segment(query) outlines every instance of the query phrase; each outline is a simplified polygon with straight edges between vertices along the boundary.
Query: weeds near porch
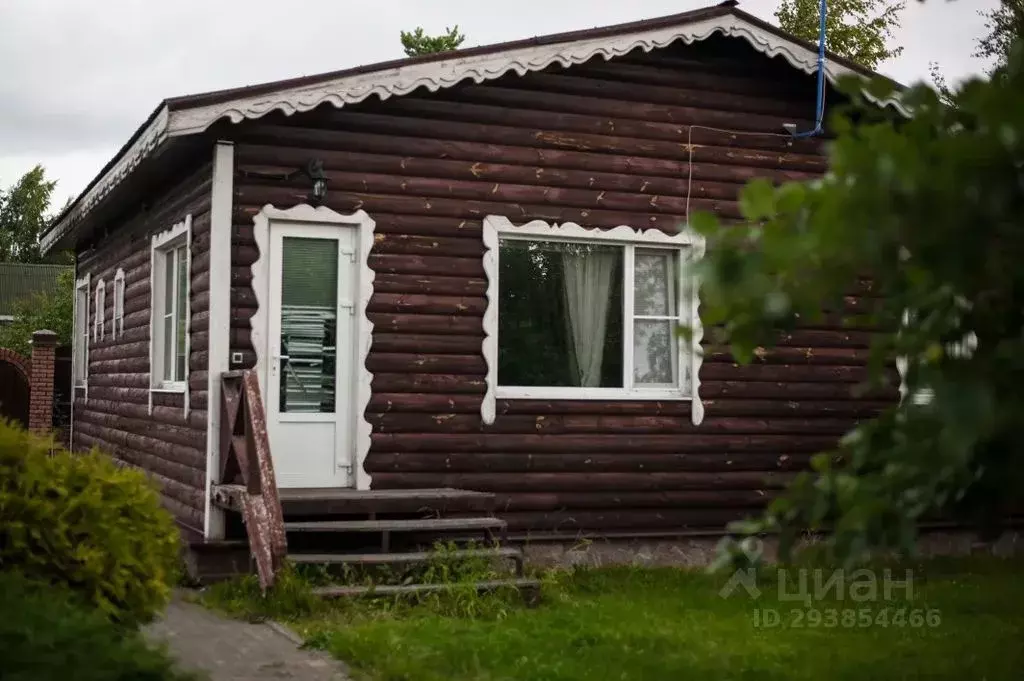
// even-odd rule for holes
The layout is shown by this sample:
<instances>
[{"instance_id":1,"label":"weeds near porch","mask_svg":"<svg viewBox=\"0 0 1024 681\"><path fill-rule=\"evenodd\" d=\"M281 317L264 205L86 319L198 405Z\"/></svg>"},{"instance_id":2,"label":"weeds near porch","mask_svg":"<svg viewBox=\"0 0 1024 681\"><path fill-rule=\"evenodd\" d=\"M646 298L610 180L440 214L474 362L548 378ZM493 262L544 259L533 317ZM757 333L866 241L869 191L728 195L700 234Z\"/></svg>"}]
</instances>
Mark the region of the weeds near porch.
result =
<instances>
[{"instance_id":1,"label":"weeds near porch","mask_svg":"<svg viewBox=\"0 0 1024 681\"><path fill-rule=\"evenodd\" d=\"M292 621L330 613L371 616L420 611L444 617L500 619L523 606L522 596L515 586L501 587L484 592L478 591L476 583L507 579L511 574L493 558L485 556L457 557L453 554L460 549L485 547L450 543L439 543L434 546L431 559L427 563L402 566L312 565L286 564L272 590L262 594L256 576L245 576L211 586L198 597L200 603L234 617L254 621L273 619ZM333 585L366 586L413 584L446 585L443 590L427 593L384 596L369 595L361 597L324 600L314 594L315 587ZM561 573L549 571L530 576L540 579L545 600L564 598Z\"/></svg>"}]
</instances>

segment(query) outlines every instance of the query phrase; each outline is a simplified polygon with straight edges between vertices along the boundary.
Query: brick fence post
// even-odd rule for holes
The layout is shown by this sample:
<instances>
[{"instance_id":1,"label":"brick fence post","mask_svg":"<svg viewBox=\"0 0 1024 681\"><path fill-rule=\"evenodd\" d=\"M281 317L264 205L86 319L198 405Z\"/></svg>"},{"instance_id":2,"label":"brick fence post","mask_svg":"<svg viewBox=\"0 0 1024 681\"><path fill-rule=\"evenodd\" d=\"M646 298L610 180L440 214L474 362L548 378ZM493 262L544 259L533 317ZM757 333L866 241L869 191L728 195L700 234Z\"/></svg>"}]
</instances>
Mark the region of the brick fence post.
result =
<instances>
[{"instance_id":1,"label":"brick fence post","mask_svg":"<svg viewBox=\"0 0 1024 681\"><path fill-rule=\"evenodd\" d=\"M47 434L51 431L53 423L54 375L55 351L57 343L57 334L50 330L37 330L32 336L30 391L29 430L34 433Z\"/></svg>"}]
</instances>

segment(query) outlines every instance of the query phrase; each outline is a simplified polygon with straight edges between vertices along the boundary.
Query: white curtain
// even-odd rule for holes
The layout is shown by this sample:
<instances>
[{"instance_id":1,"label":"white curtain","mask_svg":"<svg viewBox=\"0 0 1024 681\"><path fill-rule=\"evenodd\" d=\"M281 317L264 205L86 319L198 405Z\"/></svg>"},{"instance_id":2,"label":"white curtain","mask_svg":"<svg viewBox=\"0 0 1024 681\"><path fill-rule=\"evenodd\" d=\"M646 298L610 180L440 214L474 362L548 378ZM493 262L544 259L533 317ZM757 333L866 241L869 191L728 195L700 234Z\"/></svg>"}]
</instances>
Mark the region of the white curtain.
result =
<instances>
[{"instance_id":1,"label":"white curtain","mask_svg":"<svg viewBox=\"0 0 1024 681\"><path fill-rule=\"evenodd\" d=\"M564 274L564 289L570 335L578 372L579 386L586 387L600 386L601 371L612 282L616 264L616 252L599 249L588 250L584 248L579 253L563 252L562 259Z\"/></svg>"}]
</instances>

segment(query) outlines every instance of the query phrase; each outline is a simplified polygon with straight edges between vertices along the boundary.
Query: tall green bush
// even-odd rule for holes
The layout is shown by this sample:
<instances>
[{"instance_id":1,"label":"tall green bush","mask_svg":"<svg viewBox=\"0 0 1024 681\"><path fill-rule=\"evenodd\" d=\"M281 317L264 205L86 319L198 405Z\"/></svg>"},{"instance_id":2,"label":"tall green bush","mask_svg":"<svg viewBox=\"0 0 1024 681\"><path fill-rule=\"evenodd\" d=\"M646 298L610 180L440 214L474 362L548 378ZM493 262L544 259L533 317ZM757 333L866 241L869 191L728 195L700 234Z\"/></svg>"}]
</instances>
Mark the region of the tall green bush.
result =
<instances>
[{"instance_id":1,"label":"tall green bush","mask_svg":"<svg viewBox=\"0 0 1024 681\"><path fill-rule=\"evenodd\" d=\"M33 580L67 585L112 620L129 624L149 621L166 606L179 562L179 535L171 516L161 507L155 486L139 471L121 466L102 453L72 454L60 449L51 454L52 441L30 434L10 422L0 421L0 571L16 570Z\"/></svg>"},{"instance_id":2,"label":"tall green bush","mask_svg":"<svg viewBox=\"0 0 1024 681\"><path fill-rule=\"evenodd\" d=\"M14 572L0 575L0 679L7 681L193 681L195 676L176 670L164 651L148 647L139 634L116 626L99 613L81 606L64 588L42 588Z\"/></svg>"}]
</instances>

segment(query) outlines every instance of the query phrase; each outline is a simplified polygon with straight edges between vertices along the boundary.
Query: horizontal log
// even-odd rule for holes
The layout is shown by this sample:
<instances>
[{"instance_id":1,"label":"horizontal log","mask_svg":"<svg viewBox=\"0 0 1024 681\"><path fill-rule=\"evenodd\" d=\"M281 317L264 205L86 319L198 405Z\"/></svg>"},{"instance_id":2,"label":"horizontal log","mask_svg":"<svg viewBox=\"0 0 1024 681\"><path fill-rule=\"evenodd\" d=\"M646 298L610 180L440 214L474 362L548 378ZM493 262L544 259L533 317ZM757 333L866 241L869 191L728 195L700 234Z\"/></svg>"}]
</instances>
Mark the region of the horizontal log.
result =
<instances>
[{"instance_id":1,"label":"horizontal log","mask_svg":"<svg viewBox=\"0 0 1024 681\"><path fill-rule=\"evenodd\" d=\"M867 365L871 351L865 349L853 348L776 347L772 348L755 348L751 363L755 364L837 366L853 366L862 367ZM730 349L709 346L704 348L704 363L719 362L736 363Z\"/></svg>"},{"instance_id":2,"label":"horizontal log","mask_svg":"<svg viewBox=\"0 0 1024 681\"><path fill-rule=\"evenodd\" d=\"M486 365L481 355L460 355L442 354L436 355L416 354L380 353L370 353L366 362L367 368L373 372L398 373L417 373L456 374L468 376L483 376L486 372Z\"/></svg>"},{"instance_id":3,"label":"horizontal log","mask_svg":"<svg viewBox=\"0 0 1024 681\"><path fill-rule=\"evenodd\" d=\"M148 356L142 357L130 357L121 359L101 360L95 360L90 356L90 367L89 372L91 381L92 376L96 374L148 374L150 367L150 360Z\"/></svg>"},{"instance_id":4,"label":"horizontal log","mask_svg":"<svg viewBox=\"0 0 1024 681\"><path fill-rule=\"evenodd\" d=\"M589 79L540 74L534 84L551 85L556 82L567 89L539 92L508 86L497 87L481 85L464 88L440 95L457 101L447 101L438 98L404 97L378 107L383 112L402 112L412 116L517 127L531 130L560 131L631 138L641 140L663 140L687 143L690 127L694 126L694 142L722 147L735 146L786 152L800 151L806 155L818 154L817 140L794 140L779 132L784 122L793 122L803 129L814 127L805 108L797 114L759 114L749 110L735 111L715 110L705 107L679 106L678 94L667 88L646 88L648 99L633 85L622 87L611 81L602 83ZM757 135L731 136L726 131L763 133Z\"/></svg>"},{"instance_id":5,"label":"horizontal log","mask_svg":"<svg viewBox=\"0 0 1024 681\"><path fill-rule=\"evenodd\" d=\"M873 336L871 332L836 328L826 330L800 329L780 334L777 342L780 347L842 348L866 349L870 347Z\"/></svg>"},{"instance_id":6,"label":"horizontal log","mask_svg":"<svg viewBox=\"0 0 1024 681\"><path fill-rule=\"evenodd\" d=\"M191 289L194 294L210 291L210 275L209 271L199 273L194 273L191 279Z\"/></svg>"},{"instance_id":7,"label":"horizontal log","mask_svg":"<svg viewBox=\"0 0 1024 681\"><path fill-rule=\"evenodd\" d=\"M674 182L689 176L692 164L692 180L737 183L742 184L758 177L778 182L810 180L818 176L818 172L700 162L689 158L678 159L626 154L606 154L584 151L532 147L459 140L431 139L422 137L350 132L340 130L257 124L246 128L245 138L270 145L317 149L319 154L330 149L345 152L361 152L407 158L426 158L525 166L529 168L578 170L650 178L664 178ZM247 145L238 145L239 153ZM246 222L251 225L251 217L246 217Z\"/></svg>"},{"instance_id":8,"label":"horizontal log","mask_svg":"<svg viewBox=\"0 0 1024 681\"><path fill-rule=\"evenodd\" d=\"M108 340L95 344L90 348L89 357L90 363L124 359L143 358L148 362L150 350L149 340L129 341L124 335L114 339L108 336Z\"/></svg>"},{"instance_id":9,"label":"horizontal log","mask_svg":"<svg viewBox=\"0 0 1024 681\"><path fill-rule=\"evenodd\" d=\"M447 296L435 294L403 293L379 293L375 292L369 302L367 310L372 313L400 313L467 316L482 318L487 305L487 298L476 296Z\"/></svg>"},{"instance_id":10,"label":"horizontal log","mask_svg":"<svg viewBox=\"0 0 1024 681\"><path fill-rule=\"evenodd\" d=\"M88 404L83 403L80 408L76 403L75 410L75 425L90 423L107 433L104 437L112 438L115 431L122 431L126 434L143 436L152 441L161 441L198 450L205 450L205 432L180 425L162 423L144 418L133 418L100 412L90 408Z\"/></svg>"},{"instance_id":11,"label":"horizontal log","mask_svg":"<svg viewBox=\"0 0 1024 681\"><path fill-rule=\"evenodd\" d=\"M827 434L840 436L850 431L856 422L849 418L802 418L706 417L700 425L694 425L689 419L672 416L604 416L582 415L499 415L492 426L484 426L479 415L447 414L386 413L365 415L377 433L472 433L484 431L495 434L519 434L532 433L556 435L593 434L620 434L655 435L672 433L689 434L789 434L794 435Z\"/></svg>"},{"instance_id":12,"label":"horizontal log","mask_svg":"<svg viewBox=\"0 0 1024 681\"><path fill-rule=\"evenodd\" d=\"M202 292L193 292L189 300L190 309L191 314L195 314L209 310L210 295L209 291L204 291Z\"/></svg>"},{"instance_id":13,"label":"horizontal log","mask_svg":"<svg viewBox=\"0 0 1024 681\"><path fill-rule=\"evenodd\" d=\"M584 454L580 453L395 453L371 453L366 462L367 472L444 473L517 473L649 472L799 471L808 467L812 453L789 454L761 453L710 454L706 453L653 454L640 451L621 453Z\"/></svg>"},{"instance_id":14,"label":"horizontal log","mask_svg":"<svg viewBox=\"0 0 1024 681\"><path fill-rule=\"evenodd\" d=\"M385 233L376 233L374 240L374 251L381 254L438 255L454 257L480 258L484 251L481 239L477 237L422 236L418 235ZM364 189L369 184L372 188L375 178L386 178L378 186L386 192L389 188L422 196L419 192L419 179L415 177L395 185L390 176L360 174ZM333 174L328 180L335 187ZM424 180L430 187L435 180ZM336 183L343 187L344 183Z\"/></svg>"},{"instance_id":15,"label":"horizontal log","mask_svg":"<svg viewBox=\"0 0 1024 681\"><path fill-rule=\"evenodd\" d=\"M145 388L127 388L95 386L89 385L89 396L90 400L107 400L119 403L148 405L149 395L149 390Z\"/></svg>"},{"instance_id":16,"label":"horizontal log","mask_svg":"<svg viewBox=\"0 0 1024 681\"><path fill-rule=\"evenodd\" d=\"M583 532L595 533L658 530L667 532L700 529L724 529L731 522L739 520L751 514L752 509L747 508L727 509L696 509L676 510L582 511L542 513L521 512L501 514L510 532L550 532L573 535Z\"/></svg>"},{"instance_id":17,"label":"horizontal log","mask_svg":"<svg viewBox=\"0 0 1024 681\"><path fill-rule=\"evenodd\" d=\"M325 174L332 193L347 193L356 200L372 201L383 208L386 200L396 205L413 206L427 215L440 208L436 199L462 199L473 202L497 202L542 207L600 209L625 213L682 216L687 215L686 181L680 180L674 194L650 195L592 189L568 189L503 182L463 181L431 177L419 178L363 173L349 173L327 170ZM482 244L468 240L454 239L447 243L440 243L441 236L433 239L438 245L431 246L430 237L410 236L405 240L393 238L399 235L378 235L379 252L408 253L435 252L439 254L458 256L482 250ZM734 192L725 198L689 198L689 206L734 220L742 218ZM288 169L274 166L251 166L250 171L268 174L284 174ZM274 192L288 191L287 186L295 187L291 191L307 191L297 178L291 182L274 185ZM239 254L238 264L249 264L255 261L255 256ZM260 192L252 184L241 194L247 198ZM466 213L459 211L454 214L462 217ZM466 242L457 250L460 241Z\"/></svg>"},{"instance_id":18,"label":"horizontal log","mask_svg":"<svg viewBox=\"0 0 1024 681\"><path fill-rule=\"evenodd\" d=\"M371 312L366 315L374 325L374 333L450 334L455 335L482 335L482 318L463 316L423 314L394 314Z\"/></svg>"},{"instance_id":19,"label":"horizontal log","mask_svg":"<svg viewBox=\"0 0 1024 681\"><path fill-rule=\"evenodd\" d=\"M401 195L391 195L330 191L325 203L331 209L342 213L362 209L373 215L379 212L402 214L443 216L481 219L487 215L508 215L521 216L521 221L541 220L554 223L574 222L595 227L613 227L621 225L630 225L636 228L657 228L670 233L678 232L685 219L685 214L616 211L583 207L460 199L435 198ZM275 205L292 205L306 200L308 191L304 189L275 186L244 185L236 191L238 200L245 203L243 210L256 214L267 203ZM736 208L733 203L693 199L690 209L714 213L723 206L733 213Z\"/></svg>"},{"instance_id":20,"label":"horizontal log","mask_svg":"<svg viewBox=\"0 0 1024 681\"><path fill-rule=\"evenodd\" d=\"M196 351L193 349L189 356L188 366L190 371L194 371L207 370L209 363L209 353L206 351Z\"/></svg>"},{"instance_id":21,"label":"horizontal log","mask_svg":"<svg viewBox=\"0 0 1024 681\"><path fill-rule=\"evenodd\" d=\"M210 258L209 253L207 250L206 252L194 253L190 261L190 271L196 273L200 273L209 271L209 264Z\"/></svg>"},{"instance_id":22,"label":"horizontal log","mask_svg":"<svg viewBox=\"0 0 1024 681\"><path fill-rule=\"evenodd\" d=\"M684 473L575 473L571 474L543 473L494 474L488 473L394 473L380 472L374 475L374 486L383 489L409 489L447 487L492 492L612 492L686 490L767 490L784 488L793 478L793 474L774 472L739 472L717 473L688 472Z\"/></svg>"},{"instance_id":23,"label":"horizontal log","mask_svg":"<svg viewBox=\"0 0 1024 681\"><path fill-rule=\"evenodd\" d=\"M369 265L378 275L389 274L426 276L445 275L476 278L481 280L484 276L482 258L463 258L428 256L375 255L371 253L369 260Z\"/></svg>"},{"instance_id":24,"label":"horizontal log","mask_svg":"<svg viewBox=\"0 0 1024 681\"><path fill-rule=\"evenodd\" d=\"M379 372L373 374L372 387L373 393L434 393L457 394L483 394L487 388L483 376L475 378L463 375L423 374L392 374Z\"/></svg>"},{"instance_id":25,"label":"horizontal log","mask_svg":"<svg viewBox=\"0 0 1024 681\"><path fill-rule=\"evenodd\" d=\"M743 380L747 381L800 382L833 382L854 384L867 381L869 377L868 369L860 367L780 365L753 365L741 366L733 364L711 362L702 365L700 372L702 380L715 381L732 381Z\"/></svg>"},{"instance_id":26,"label":"horizontal log","mask_svg":"<svg viewBox=\"0 0 1024 681\"><path fill-rule=\"evenodd\" d=\"M320 151L320 157L331 174L332 186L347 187L370 192L370 184L358 184L358 177L337 175L356 167L362 172L404 178L437 178L453 180L519 184L566 189L586 189L654 195L685 196L688 189L694 198L735 200L744 182L707 179L699 174L690 179L688 166L683 174L669 177L570 169L532 165L411 157L402 155L365 154L343 151ZM389 220L381 220L375 215L376 233L388 233L451 236L457 233L465 237L479 236L479 226L465 220L435 219L434 224L411 221L407 229L400 229ZM267 168L266 172L280 172L271 169L299 165L309 153L309 149L264 145L242 145L248 165L256 169Z\"/></svg>"},{"instance_id":27,"label":"horizontal log","mask_svg":"<svg viewBox=\"0 0 1024 681\"><path fill-rule=\"evenodd\" d=\"M480 413L481 398L477 395L453 394L433 394L373 393L367 409L371 413L386 413L390 412L403 413L415 412L424 413Z\"/></svg>"},{"instance_id":28,"label":"horizontal log","mask_svg":"<svg viewBox=\"0 0 1024 681\"><path fill-rule=\"evenodd\" d=\"M776 78L767 83L765 78L758 78L755 71L751 71L749 62L743 62L732 75L720 67L711 67L709 63L693 59L691 65L684 68L666 68L662 62L642 63L630 63L620 58L613 61L593 60L574 66L570 73L583 78L595 77L633 84L646 84L693 90L702 94L721 93L750 96L759 95L765 99L780 100L784 95L786 100L801 99L811 102L807 95L805 86L796 79L790 80ZM664 56L659 52L656 59Z\"/></svg>"},{"instance_id":29,"label":"horizontal log","mask_svg":"<svg viewBox=\"0 0 1024 681\"><path fill-rule=\"evenodd\" d=\"M478 220L439 218L375 213L373 217L375 224L375 233L388 234L402 234L428 236L454 236L479 239L482 233L482 223ZM391 156L378 157L390 160L396 158ZM301 153L309 153L303 150L294 150ZM410 162L416 159L403 159ZM374 156L370 155L359 155L363 157ZM466 165L461 162L456 162L462 165Z\"/></svg>"},{"instance_id":30,"label":"horizontal log","mask_svg":"<svg viewBox=\"0 0 1024 681\"><path fill-rule=\"evenodd\" d=\"M90 389L97 386L104 387L141 388L148 388L150 383L148 373L112 373L96 374L90 365L88 377L88 384ZM78 408L78 402L76 401L76 411Z\"/></svg>"},{"instance_id":31,"label":"horizontal log","mask_svg":"<svg viewBox=\"0 0 1024 681\"><path fill-rule=\"evenodd\" d=\"M364 113L343 109L327 111L319 114L327 125L336 129L367 133L429 137L452 140L522 146L631 155L682 160L694 161L797 170L821 173L826 170L826 162L823 156L728 146L729 136L723 135L718 145L697 146L691 153L682 143L666 140L655 140L615 135L556 131L541 125L531 128ZM770 118L727 126L731 130L780 131L785 120ZM712 119L707 117L686 121L690 124L724 128ZM592 103L588 101L579 101L581 107ZM751 144L749 140L743 138L741 144ZM564 99L586 99L568 97Z\"/></svg>"},{"instance_id":32,"label":"horizontal log","mask_svg":"<svg viewBox=\"0 0 1024 681\"><path fill-rule=\"evenodd\" d=\"M763 508L777 495L777 491L747 490L691 491L676 491L613 493L523 493L501 494L496 500L496 510L504 516L508 513L527 511L554 512L568 510L591 510L601 512L632 509L666 509L670 511L686 509L741 509L754 510Z\"/></svg>"},{"instance_id":33,"label":"horizontal log","mask_svg":"<svg viewBox=\"0 0 1024 681\"><path fill-rule=\"evenodd\" d=\"M81 443L88 447L97 447L102 451L135 466L196 489L205 489L205 466L201 468L190 467L152 454L135 450L125 447L119 447L105 439L83 432L78 436Z\"/></svg>"},{"instance_id":34,"label":"horizontal log","mask_svg":"<svg viewBox=\"0 0 1024 681\"><path fill-rule=\"evenodd\" d=\"M735 399L767 399L793 401L804 400L859 400L863 399L891 401L898 399L898 393L895 385L883 390L877 390L864 394L858 384L841 382L757 381L741 380L723 381L702 380L707 378L702 373L701 396L706 401L724 398Z\"/></svg>"},{"instance_id":35,"label":"horizontal log","mask_svg":"<svg viewBox=\"0 0 1024 681\"><path fill-rule=\"evenodd\" d=\"M448 433L413 433L409 434L373 433L371 455L378 453L429 452L458 453L464 452L578 453L614 453L639 451L651 453L704 453L727 454L749 452L765 452L814 453L834 448L838 441L838 437L817 434L787 435L741 435L730 433L653 435L594 434L579 435Z\"/></svg>"},{"instance_id":36,"label":"horizontal log","mask_svg":"<svg viewBox=\"0 0 1024 681\"><path fill-rule=\"evenodd\" d=\"M184 411L181 407L154 406L151 414L147 403L124 402L113 400L101 399L91 392L87 407L91 410L117 416L123 416L136 419L151 420L155 422L189 427L195 429L204 430L206 426L206 412L201 410L191 410L186 419ZM154 398L162 395L154 394Z\"/></svg>"},{"instance_id":37,"label":"horizontal log","mask_svg":"<svg viewBox=\"0 0 1024 681\"><path fill-rule=\"evenodd\" d=\"M482 344L482 338L477 336L374 333L371 353L412 353L441 354L463 354L480 353Z\"/></svg>"}]
</instances>

